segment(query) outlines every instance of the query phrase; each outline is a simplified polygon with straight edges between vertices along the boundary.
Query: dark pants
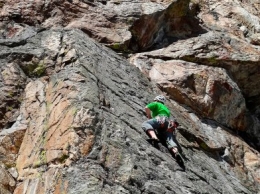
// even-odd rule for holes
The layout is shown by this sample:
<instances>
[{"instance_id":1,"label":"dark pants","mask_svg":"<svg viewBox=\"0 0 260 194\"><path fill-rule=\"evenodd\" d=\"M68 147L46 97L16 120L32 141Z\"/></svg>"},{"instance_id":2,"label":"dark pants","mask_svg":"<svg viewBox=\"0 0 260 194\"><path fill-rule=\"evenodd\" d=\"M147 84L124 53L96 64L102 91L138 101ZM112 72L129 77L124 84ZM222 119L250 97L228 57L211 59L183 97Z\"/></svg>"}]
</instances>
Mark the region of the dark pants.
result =
<instances>
[{"instance_id":1,"label":"dark pants","mask_svg":"<svg viewBox=\"0 0 260 194\"><path fill-rule=\"evenodd\" d=\"M142 128L147 134L148 129L149 130L154 130L156 134L162 136L163 138L166 142L168 149L170 149L174 147L177 147L177 144L174 142L175 138L172 131L168 131L168 121L165 121L164 125L160 124L157 120L156 118L148 120L144 122L143 121Z\"/></svg>"}]
</instances>

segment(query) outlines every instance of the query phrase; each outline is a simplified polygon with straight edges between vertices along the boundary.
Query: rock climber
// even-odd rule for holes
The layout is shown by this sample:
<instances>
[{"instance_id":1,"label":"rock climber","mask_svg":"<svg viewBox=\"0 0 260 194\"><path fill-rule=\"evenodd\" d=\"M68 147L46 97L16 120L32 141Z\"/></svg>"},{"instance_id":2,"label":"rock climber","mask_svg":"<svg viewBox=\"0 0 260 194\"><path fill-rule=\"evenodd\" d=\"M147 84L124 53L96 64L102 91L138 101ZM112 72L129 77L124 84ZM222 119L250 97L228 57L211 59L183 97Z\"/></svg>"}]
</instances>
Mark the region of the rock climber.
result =
<instances>
[{"instance_id":1,"label":"rock climber","mask_svg":"<svg viewBox=\"0 0 260 194\"><path fill-rule=\"evenodd\" d=\"M161 142L157 136L157 134L163 137L166 142L166 144L171 153L174 155L176 160L180 160L182 158L181 157L178 151L178 147L176 143L173 140L173 133L178 126L179 124L174 120L176 119L170 119L170 111L166 105L165 106L166 99L163 95L159 95L154 98L154 101L146 105L145 110L146 115L149 120L145 121L142 125L142 128L150 138L150 142L153 144Z\"/></svg>"}]
</instances>

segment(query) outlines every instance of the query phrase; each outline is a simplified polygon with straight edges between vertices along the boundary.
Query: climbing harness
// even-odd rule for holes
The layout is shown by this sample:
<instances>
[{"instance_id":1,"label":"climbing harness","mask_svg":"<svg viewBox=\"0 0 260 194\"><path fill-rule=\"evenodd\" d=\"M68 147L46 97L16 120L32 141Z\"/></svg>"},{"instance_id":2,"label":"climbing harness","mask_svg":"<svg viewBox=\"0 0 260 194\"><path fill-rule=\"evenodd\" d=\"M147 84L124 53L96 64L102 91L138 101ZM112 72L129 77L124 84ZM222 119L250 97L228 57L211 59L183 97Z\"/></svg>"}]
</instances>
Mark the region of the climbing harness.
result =
<instances>
[{"instance_id":1,"label":"climbing harness","mask_svg":"<svg viewBox=\"0 0 260 194\"><path fill-rule=\"evenodd\" d=\"M165 128L169 121L168 117L164 116L156 116L155 118L158 123L160 124L160 128Z\"/></svg>"}]
</instances>

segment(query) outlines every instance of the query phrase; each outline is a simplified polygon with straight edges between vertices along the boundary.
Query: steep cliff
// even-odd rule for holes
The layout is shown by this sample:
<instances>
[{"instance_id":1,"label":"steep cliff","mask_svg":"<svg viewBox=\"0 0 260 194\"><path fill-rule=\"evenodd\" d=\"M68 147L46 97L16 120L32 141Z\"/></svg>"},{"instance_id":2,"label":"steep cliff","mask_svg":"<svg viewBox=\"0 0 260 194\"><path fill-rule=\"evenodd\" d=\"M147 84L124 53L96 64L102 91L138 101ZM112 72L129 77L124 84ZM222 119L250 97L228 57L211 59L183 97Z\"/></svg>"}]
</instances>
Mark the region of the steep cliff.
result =
<instances>
[{"instance_id":1,"label":"steep cliff","mask_svg":"<svg viewBox=\"0 0 260 194\"><path fill-rule=\"evenodd\" d=\"M76 194L93 193L102 194L115 193L136 194L205 193L254 194L260 191L260 134L259 109L260 101L259 62L260 4L253 1L195 1L184 0L162 1L115 1L85 0L9 1L1 0L0 5L1 28L0 33L0 86L1 90L0 121L0 194L52 194L71 193ZM145 119L144 108L158 94L164 94L167 98L167 104L180 124L177 131L176 137L185 161L185 170L179 166L166 148L156 149L145 140L147 137L140 126Z\"/></svg>"}]
</instances>

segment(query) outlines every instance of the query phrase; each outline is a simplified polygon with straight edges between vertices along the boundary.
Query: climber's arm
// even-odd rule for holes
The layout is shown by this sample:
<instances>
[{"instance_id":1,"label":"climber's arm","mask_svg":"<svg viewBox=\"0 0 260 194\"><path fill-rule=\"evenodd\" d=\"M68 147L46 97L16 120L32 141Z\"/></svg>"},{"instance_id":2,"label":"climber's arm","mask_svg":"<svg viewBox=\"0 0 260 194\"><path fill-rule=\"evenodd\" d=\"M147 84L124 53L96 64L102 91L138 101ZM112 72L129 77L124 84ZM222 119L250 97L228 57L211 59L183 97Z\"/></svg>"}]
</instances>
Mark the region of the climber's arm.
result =
<instances>
[{"instance_id":1,"label":"climber's arm","mask_svg":"<svg viewBox=\"0 0 260 194\"><path fill-rule=\"evenodd\" d=\"M149 108L147 107L145 107L145 110L147 118L151 119L152 117L151 116L151 112Z\"/></svg>"}]
</instances>

